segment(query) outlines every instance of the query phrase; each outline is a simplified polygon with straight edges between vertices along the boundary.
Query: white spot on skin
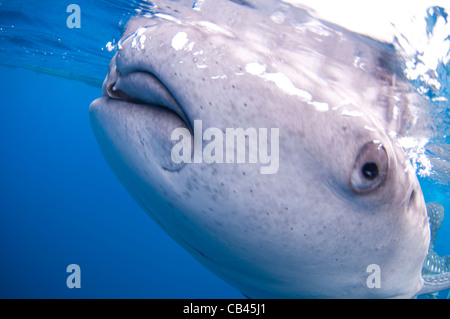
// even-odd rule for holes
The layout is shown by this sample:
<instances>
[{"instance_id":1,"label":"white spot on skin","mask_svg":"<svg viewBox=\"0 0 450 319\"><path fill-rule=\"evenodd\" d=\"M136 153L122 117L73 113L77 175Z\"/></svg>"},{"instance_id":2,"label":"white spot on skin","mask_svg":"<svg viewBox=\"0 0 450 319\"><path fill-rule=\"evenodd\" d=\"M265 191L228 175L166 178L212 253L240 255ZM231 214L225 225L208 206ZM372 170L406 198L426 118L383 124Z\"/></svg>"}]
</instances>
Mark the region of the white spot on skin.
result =
<instances>
[{"instance_id":1,"label":"white spot on skin","mask_svg":"<svg viewBox=\"0 0 450 319\"><path fill-rule=\"evenodd\" d=\"M325 112L329 110L329 106L328 103L322 102L308 102L308 104L314 106L317 111L321 112Z\"/></svg>"},{"instance_id":2,"label":"white spot on skin","mask_svg":"<svg viewBox=\"0 0 450 319\"><path fill-rule=\"evenodd\" d=\"M189 43L189 44L185 49L185 50L190 52L192 51L195 44L195 42L193 42Z\"/></svg>"},{"instance_id":3,"label":"white spot on skin","mask_svg":"<svg viewBox=\"0 0 450 319\"><path fill-rule=\"evenodd\" d=\"M208 21L197 21L192 23L193 25L202 27L203 28L210 32L224 35L235 38L234 34L227 30L219 26L218 25Z\"/></svg>"},{"instance_id":4,"label":"white spot on skin","mask_svg":"<svg viewBox=\"0 0 450 319\"><path fill-rule=\"evenodd\" d=\"M144 43L146 39L146 36L144 35L142 35L139 40L141 47L141 49L145 49L145 47Z\"/></svg>"},{"instance_id":5,"label":"white spot on skin","mask_svg":"<svg viewBox=\"0 0 450 319\"><path fill-rule=\"evenodd\" d=\"M133 36L133 39L131 44L132 46L132 48L136 48L138 50L144 49L145 47L145 42L147 38L145 34L143 34L147 31L148 27L140 27L131 35L129 36ZM120 42L118 44L119 49L121 49Z\"/></svg>"},{"instance_id":6,"label":"white spot on skin","mask_svg":"<svg viewBox=\"0 0 450 319\"><path fill-rule=\"evenodd\" d=\"M141 27L137 29L136 32L136 36L140 37L141 36L143 35L144 32L145 34L146 28L143 28Z\"/></svg>"},{"instance_id":7,"label":"white spot on skin","mask_svg":"<svg viewBox=\"0 0 450 319\"><path fill-rule=\"evenodd\" d=\"M205 0L196 0L193 6L193 10L197 11L201 11L201 8Z\"/></svg>"},{"instance_id":8,"label":"white spot on skin","mask_svg":"<svg viewBox=\"0 0 450 319\"><path fill-rule=\"evenodd\" d=\"M399 118L400 110L398 106L394 106L393 109L393 119L397 120Z\"/></svg>"},{"instance_id":9,"label":"white spot on skin","mask_svg":"<svg viewBox=\"0 0 450 319\"><path fill-rule=\"evenodd\" d=\"M316 20L312 20L307 23L295 26L298 29L303 31L305 29L320 36L330 36L331 33L329 28L324 25L318 21Z\"/></svg>"},{"instance_id":10,"label":"white spot on skin","mask_svg":"<svg viewBox=\"0 0 450 319\"><path fill-rule=\"evenodd\" d=\"M342 112L342 116L353 117L362 117L363 115L364 114L359 111L354 110L352 111L351 111L347 109L344 109Z\"/></svg>"},{"instance_id":11,"label":"white spot on skin","mask_svg":"<svg viewBox=\"0 0 450 319\"><path fill-rule=\"evenodd\" d=\"M263 74L266 70L266 68L265 66L258 63L250 63L246 65L245 69L248 73L259 76Z\"/></svg>"},{"instance_id":12,"label":"white spot on skin","mask_svg":"<svg viewBox=\"0 0 450 319\"><path fill-rule=\"evenodd\" d=\"M181 31L180 30L172 39L172 40L171 44L174 49L178 51L183 49L185 47L189 40L186 33Z\"/></svg>"},{"instance_id":13,"label":"white spot on skin","mask_svg":"<svg viewBox=\"0 0 450 319\"><path fill-rule=\"evenodd\" d=\"M286 17L285 16L282 12L278 11L275 11L270 17L270 19L274 22L278 24L280 24L284 23Z\"/></svg>"},{"instance_id":14,"label":"white spot on skin","mask_svg":"<svg viewBox=\"0 0 450 319\"><path fill-rule=\"evenodd\" d=\"M179 20L172 16L167 14L157 13L155 13L154 16L164 20L170 21L178 23L180 22Z\"/></svg>"},{"instance_id":15,"label":"white spot on skin","mask_svg":"<svg viewBox=\"0 0 450 319\"><path fill-rule=\"evenodd\" d=\"M342 100L338 105L332 108L334 110L338 110L340 107L345 106L355 105L355 103L353 99L349 98Z\"/></svg>"},{"instance_id":16,"label":"white spot on skin","mask_svg":"<svg viewBox=\"0 0 450 319\"><path fill-rule=\"evenodd\" d=\"M393 139L396 139L397 137L397 132L395 131L389 131L388 135Z\"/></svg>"},{"instance_id":17,"label":"white spot on skin","mask_svg":"<svg viewBox=\"0 0 450 319\"><path fill-rule=\"evenodd\" d=\"M366 64L363 62L361 62L360 57L356 56L354 61L353 66L360 69L365 71L366 69Z\"/></svg>"},{"instance_id":18,"label":"white spot on skin","mask_svg":"<svg viewBox=\"0 0 450 319\"><path fill-rule=\"evenodd\" d=\"M376 129L368 126L366 125L365 124L364 129L374 132L376 131Z\"/></svg>"},{"instance_id":19,"label":"white spot on skin","mask_svg":"<svg viewBox=\"0 0 450 319\"><path fill-rule=\"evenodd\" d=\"M311 94L294 86L292 82L287 76L282 73L267 73L263 75L263 78L274 83L281 89L285 92L291 95L294 95L299 97L305 102L309 102L313 99L312 98Z\"/></svg>"},{"instance_id":20,"label":"white spot on skin","mask_svg":"<svg viewBox=\"0 0 450 319\"><path fill-rule=\"evenodd\" d=\"M314 106L316 110L321 112L325 112L329 110L329 106L327 103L314 101L312 100L312 96L309 92L300 89L296 87L292 82L285 74L281 73L266 73L266 66L258 63L250 63L246 65L245 70L249 73L253 75L259 76L265 80L273 83L284 92L290 95L298 96L302 101Z\"/></svg>"}]
</instances>

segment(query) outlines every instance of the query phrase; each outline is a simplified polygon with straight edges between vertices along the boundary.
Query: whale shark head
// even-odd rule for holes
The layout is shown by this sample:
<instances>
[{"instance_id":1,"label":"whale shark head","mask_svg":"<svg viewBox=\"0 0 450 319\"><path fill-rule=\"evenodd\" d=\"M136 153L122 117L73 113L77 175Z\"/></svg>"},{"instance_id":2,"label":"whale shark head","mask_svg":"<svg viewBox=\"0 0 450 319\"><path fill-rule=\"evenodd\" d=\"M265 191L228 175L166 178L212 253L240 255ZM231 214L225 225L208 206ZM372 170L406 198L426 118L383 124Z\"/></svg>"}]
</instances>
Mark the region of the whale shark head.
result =
<instances>
[{"instance_id":1,"label":"whale shark head","mask_svg":"<svg viewBox=\"0 0 450 319\"><path fill-rule=\"evenodd\" d=\"M296 11L295 18L281 15L269 18L246 5L228 1L216 3L217 14L205 15L203 11L171 5L171 9L133 18L128 25L103 85L103 96L90 105L91 124L105 158L118 178L135 200L169 235L209 269L250 297L279 298L315 297L410 297L416 295L423 285L421 270L429 245L430 232L421 188L408 160L395 138L405 130L409 118L410 90L400 71L399 62L393 47L312 18L303 11ZM371 286L373 268L377 271L379 282Z\"/></svg>"}]
</instances>

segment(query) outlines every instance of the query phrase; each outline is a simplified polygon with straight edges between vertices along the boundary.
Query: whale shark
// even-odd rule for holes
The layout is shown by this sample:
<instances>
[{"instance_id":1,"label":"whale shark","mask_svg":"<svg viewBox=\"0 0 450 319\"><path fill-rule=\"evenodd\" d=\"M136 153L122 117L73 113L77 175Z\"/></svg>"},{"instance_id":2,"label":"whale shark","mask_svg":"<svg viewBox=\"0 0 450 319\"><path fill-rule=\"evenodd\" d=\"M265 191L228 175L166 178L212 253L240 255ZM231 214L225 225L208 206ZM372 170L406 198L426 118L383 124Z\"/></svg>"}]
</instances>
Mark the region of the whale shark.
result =
<instances>
[{"instance_id":1,"label":"whale shark","mask_svg":"<svg viewBox=\"0 0 450 319\"><path fill-rule=\"evenodd\" d=\"M130 19L119 43L102 88L102 96L90 105L91 126L106 161L130 195L157 224L204 266L250 298L410 298L450 287L449 272L422 273L422 269L430 247L430 222L420 185L410 162L398 141L398 137L406 134L413 121L412 100L419 99L402 72L402 61L392 44L381 42L310 16L307 11L281 3L278 8L255 10L258 2L236 1L196 1L189 6L169 1L155 1L151 9ZM277 169L270 174L261 174L264 164L260 157L269 151L277 155ZM251 147L266 147L265 152L250 152ZM204 152L201 160L196 161L196 149ZM226 154L226 160L218 161L216 154ZM235 129L229 140L226 132ZM250 132L264 132L253 136Z\"/></svg>"}]
</instances>

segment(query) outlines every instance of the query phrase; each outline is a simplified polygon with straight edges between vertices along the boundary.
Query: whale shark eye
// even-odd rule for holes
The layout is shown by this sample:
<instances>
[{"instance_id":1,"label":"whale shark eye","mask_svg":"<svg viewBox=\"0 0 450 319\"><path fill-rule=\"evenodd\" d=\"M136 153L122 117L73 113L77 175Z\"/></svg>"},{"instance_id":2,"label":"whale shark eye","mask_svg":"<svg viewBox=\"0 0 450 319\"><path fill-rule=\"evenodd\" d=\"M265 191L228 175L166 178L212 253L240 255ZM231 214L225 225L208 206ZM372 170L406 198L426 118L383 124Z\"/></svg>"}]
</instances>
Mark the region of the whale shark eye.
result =
<instances>
[{"instance_id":1,"label":"whale shark eye","mask_svg":"<svg viewBox=\"0 0 450 319\"><path fill-rule=\"evenodd\" d=\"M366 143L361 149L356 159L351 176L351 186L354 191L358 193L364 193L369 192L379 187L387 177L389 165L389 160L387 152L381 143L374 141Z\"/></svg>"},{"instance_id":2,"label":"whale shark eye","mask_svg":"<svg viewBox=\"0 0 450 319\"><path fill-rule=\"evenodd\" d=\"M378 175L378 167L376 163L370 162L369 163L365 163L363 167L362 168L362 173L364 177L370 180L374 180Z\"/></svg>"}]
</instances>

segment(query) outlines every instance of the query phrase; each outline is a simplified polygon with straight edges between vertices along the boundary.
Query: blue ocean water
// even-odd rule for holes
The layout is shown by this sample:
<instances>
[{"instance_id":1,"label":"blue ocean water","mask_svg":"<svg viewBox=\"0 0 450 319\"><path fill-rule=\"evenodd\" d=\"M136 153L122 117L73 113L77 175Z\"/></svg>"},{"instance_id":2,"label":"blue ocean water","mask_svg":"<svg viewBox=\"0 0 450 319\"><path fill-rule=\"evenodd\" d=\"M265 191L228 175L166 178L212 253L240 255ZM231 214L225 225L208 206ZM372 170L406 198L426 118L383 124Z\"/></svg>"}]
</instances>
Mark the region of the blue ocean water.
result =
<instances>
[{"instance_id":1,"label":"blue ocean water","mask_svg":"<svg viewBox=\"0 0 450 319\"><path fill-rule=\"evenodd\" d=\"M101 94L100 84L107 71L109 61L114 53L107 50L107 42L117 42L127 20L137 8L146 9L149 5L135 1L76 1L82 9L82 28L70 29L66 27L67 7L72 1L49 2L13 1L0 1L0 65L0 165L0 298L243 298L239 292L205 269L169 237L138 207L112 173L101 154L89 124L88 105ZM426 201L438 201L450 212L448 171L441 169L438 176L425 176L420 179ZM427 151L431 157L438 146L444 159L450 158L447 133L450 116L447 102L435 101L441 123L436 129L435 148ZM436 240L435 251L441 256L450 254L450 217L446 217ZM449 64L441 63L439 71L440 87L438 91L426 91L430 100L438 96L449 97ZM69 289L66 284L67 275L66 268L69 264L78 264L81 269L81 289ZM414 84L418 88L427 84L417 80ZM443 291L438 296L446 298L448 291ZM430 15L430 21L439 17Z\"/></svg>"}]
</instances>

